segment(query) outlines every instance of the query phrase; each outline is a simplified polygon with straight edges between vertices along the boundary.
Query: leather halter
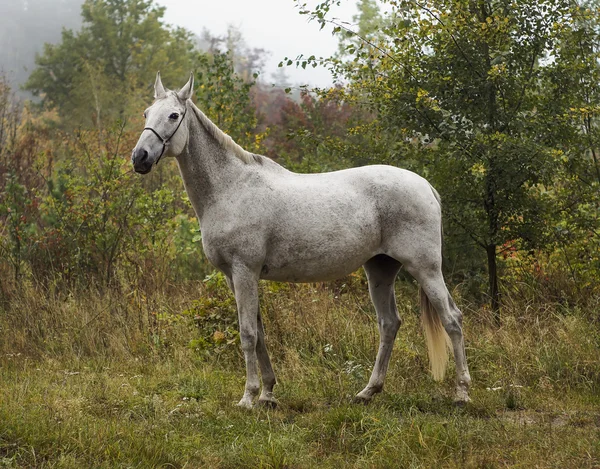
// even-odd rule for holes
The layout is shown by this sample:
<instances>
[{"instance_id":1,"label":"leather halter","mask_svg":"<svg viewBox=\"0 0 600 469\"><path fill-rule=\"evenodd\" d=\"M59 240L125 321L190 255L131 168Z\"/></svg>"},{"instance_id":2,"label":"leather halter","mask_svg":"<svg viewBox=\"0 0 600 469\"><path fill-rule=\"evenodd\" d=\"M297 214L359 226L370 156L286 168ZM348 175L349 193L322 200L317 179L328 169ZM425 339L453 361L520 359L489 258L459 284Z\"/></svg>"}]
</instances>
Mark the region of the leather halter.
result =
<instances>
[{"instance_id":1,"label":"leather halter","mask_svg":"<svg viewBox=\"0 0 600 469\"><path fill-rule=\"evenodd\" d=\"M187 112L187 105L185 110L181 117L181 119L179 123L172 134L166 139L160 136L153 128L149 127L145 127L144 130L149 130L154 133L157 137L162 143L163 147L161 152L155 163L157 165L163 155L166 148L171 139L175 134L178 130L184 120L185 116Z\"/></svg>"}]
</instances>

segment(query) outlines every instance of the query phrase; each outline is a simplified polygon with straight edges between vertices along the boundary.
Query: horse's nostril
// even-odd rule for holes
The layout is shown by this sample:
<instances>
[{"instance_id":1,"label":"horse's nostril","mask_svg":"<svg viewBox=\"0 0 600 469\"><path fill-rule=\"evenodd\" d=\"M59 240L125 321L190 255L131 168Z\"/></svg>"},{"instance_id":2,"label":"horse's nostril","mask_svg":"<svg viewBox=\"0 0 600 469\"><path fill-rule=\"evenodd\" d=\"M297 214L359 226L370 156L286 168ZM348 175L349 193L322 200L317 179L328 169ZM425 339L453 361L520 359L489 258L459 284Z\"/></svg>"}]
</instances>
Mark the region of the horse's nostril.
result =
<instances>
[{"instance_id":1,"label":"horse's nostril","mask_svg":"<svg viewBox=\"0 0 600 469\"><path fill-rule=\"evenodd\" d=\"M143 149L136 149L133 154L132 161L134 165L142 164L148 159L149 155L147 150Z\"/></svg>"}]
</instances>

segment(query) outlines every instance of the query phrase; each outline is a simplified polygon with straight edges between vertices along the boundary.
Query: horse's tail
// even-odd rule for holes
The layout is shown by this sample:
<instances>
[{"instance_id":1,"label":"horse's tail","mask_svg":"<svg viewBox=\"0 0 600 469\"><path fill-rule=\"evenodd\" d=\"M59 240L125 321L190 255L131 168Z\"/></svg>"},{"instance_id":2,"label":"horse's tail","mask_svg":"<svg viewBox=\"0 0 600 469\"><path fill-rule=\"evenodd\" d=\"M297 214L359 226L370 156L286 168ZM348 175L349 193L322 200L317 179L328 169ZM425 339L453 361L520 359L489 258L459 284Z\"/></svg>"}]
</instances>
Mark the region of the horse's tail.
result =
<instances>
[{"instance_id":1,"label":"horse's tail","mask_svg":"<svg viewBox=\"0 0 600 469\"><path fill-rule=\"evenodd\" d=\"M430 188L432 191L435 198L441 207L441 197L436 189L430 184L429 183Z\"/></svg>"},{"instance_id":2,"label":"horse's tail","mask_svg":"<svg viewBox=\"0 0 600 469\"><path fill-rule=\"evenodd\" d=\"M444 377L448 361L448 349L450 346L450 340L437 313L430 302L424 290L420 287L420 296L421 318L425 334L432 375L436 381L441 381ZM441 208L441 197L434 187L429 184L434 196ZM441 237L443 240L443 226L440 222L440 229Z\"/></svg>"},{"instance_id":3,"label":"horse's tail","mask_svg":"<svg viewBox=\"0 0 600 469\"><path fill-rule=\"evenodd\" d=\"M424 290L420 287L420 295L421 317L428 349L431 370L433 377L436 381L441 381L444 377L448 361L448 354L449 338L437 313L430 302Z\"/></svg>"}]
</instances>

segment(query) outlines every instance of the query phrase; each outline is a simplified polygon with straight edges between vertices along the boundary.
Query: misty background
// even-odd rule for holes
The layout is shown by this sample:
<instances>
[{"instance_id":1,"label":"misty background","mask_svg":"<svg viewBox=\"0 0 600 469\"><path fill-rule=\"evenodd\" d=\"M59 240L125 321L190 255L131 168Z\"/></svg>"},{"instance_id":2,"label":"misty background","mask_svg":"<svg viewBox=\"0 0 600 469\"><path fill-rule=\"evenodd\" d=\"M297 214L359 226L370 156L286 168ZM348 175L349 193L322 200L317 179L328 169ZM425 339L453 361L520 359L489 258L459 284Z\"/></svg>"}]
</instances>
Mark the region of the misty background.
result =
<instances>
[{"instance_id":1,"label":"misty background","mask_svg":"<svg viewBox=\"0 0 600 469\"><path fill-rule=\"evenodd\" d=\"M269 83L286 79L293 85L328 86L332 81L328 70L319 67L303 69L292 66L278 71L278 64L286 57L294 58L300 54L326 57L334 53L338 45L338 39L330 34L328 27L319 33L319 25L300 15L293 0L263 0L259 2L249 2L242 0L226 0L215 3L205 2L193 4L184 0L163 0L156 3L165 7L164 23L185 28L196 36L199 49L204 51L210 46L205 37L224 37L234 31L249 50L253 50L260 55L261 81ZM17 0L10 2L0 2L0 71L6 75L13 88L17 89L25 82L35 66L35 56L42 52L44 43L60 43L63 28L76 31L82 26L81 7L83 0ZM350 22L356 11L355 1L344 3L334 11L336 16ZM19 94L29 96L26 92L20 90Z\"/></svg>"}]
</instances>

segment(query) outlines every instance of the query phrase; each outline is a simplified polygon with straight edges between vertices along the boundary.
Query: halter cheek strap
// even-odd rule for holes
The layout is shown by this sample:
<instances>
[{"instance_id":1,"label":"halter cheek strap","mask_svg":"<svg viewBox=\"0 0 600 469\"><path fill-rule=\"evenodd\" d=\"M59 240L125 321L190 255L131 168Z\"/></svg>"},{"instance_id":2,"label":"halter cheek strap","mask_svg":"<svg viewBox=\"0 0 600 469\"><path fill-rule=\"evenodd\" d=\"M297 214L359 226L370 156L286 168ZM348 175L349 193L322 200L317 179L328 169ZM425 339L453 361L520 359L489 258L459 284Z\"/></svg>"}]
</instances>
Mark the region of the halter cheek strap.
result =
<instances>
[{"instance_id":1,"label":"halter cheek strap","mask_svg":"<svg viewBox=\"0 0 600 469\"><path fill-rule=\"evenodd\" d=\"M172 134L166 139L162 137L153 128L149 127L145 127L144 130L148 130L154 133L161 142L163 146L162 150L160 154L155 163L157 165L164 153L166 148L170 141L172 137L173 137L180 127L185 118L187 111L187 105L183 114L180 121Z\"/></svg>"}]
</instances>

